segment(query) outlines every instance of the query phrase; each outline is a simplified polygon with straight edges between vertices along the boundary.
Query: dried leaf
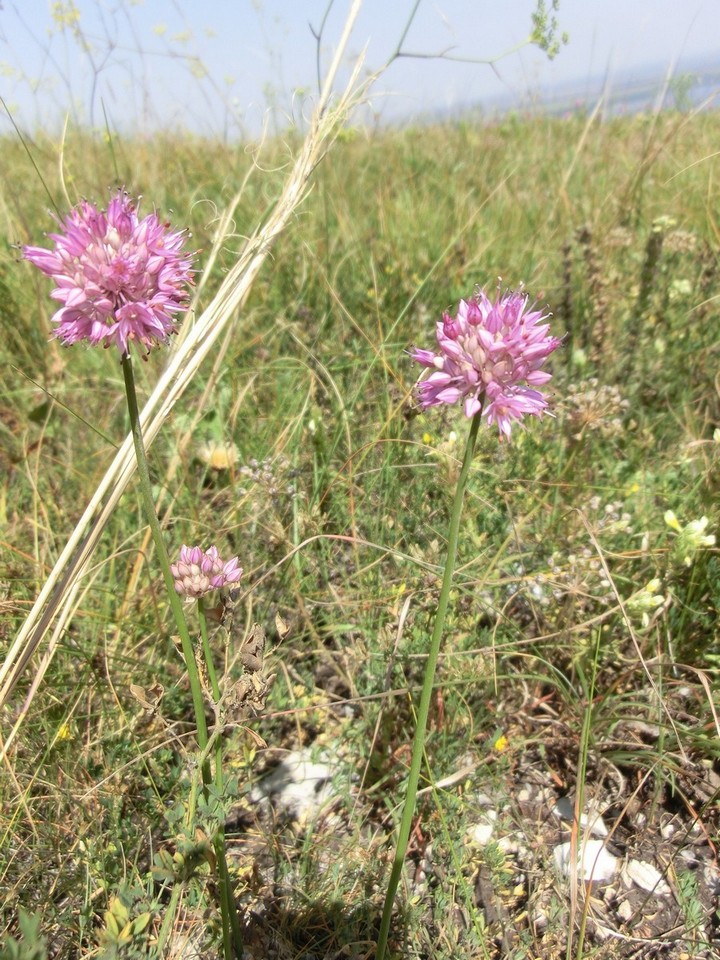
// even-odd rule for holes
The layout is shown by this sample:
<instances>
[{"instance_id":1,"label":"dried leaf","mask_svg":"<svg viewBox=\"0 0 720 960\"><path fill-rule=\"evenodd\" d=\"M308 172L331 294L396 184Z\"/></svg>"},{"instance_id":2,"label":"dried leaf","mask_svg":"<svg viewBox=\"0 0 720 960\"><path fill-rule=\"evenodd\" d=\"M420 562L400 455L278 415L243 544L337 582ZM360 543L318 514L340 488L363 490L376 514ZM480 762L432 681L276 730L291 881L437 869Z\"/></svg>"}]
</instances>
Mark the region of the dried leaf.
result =
<instances>
[{"instance_id":1,"label":"dried leaf","mask_svg":"<svg viewBox=\"0 0 720 960\"><path fill-rule=\"evenodd\" d=\"M275 619L275 625L280 641L284 640L287 636L289 632L289 628L287 624L281 616L276 612Z\"/></svg>"},{"instance_id":2,"label":"dried leaf","mask_svg":"<svg viewBox=\"0 0 720 960\"><path fill-rule=\"evenodd\" d=\"M131 695L141 704L145 711L151 714L155 713L164 695L164 686L156 681L150 687L146 688L131 682L129 688Z\"/></svg>"}]
</instances>

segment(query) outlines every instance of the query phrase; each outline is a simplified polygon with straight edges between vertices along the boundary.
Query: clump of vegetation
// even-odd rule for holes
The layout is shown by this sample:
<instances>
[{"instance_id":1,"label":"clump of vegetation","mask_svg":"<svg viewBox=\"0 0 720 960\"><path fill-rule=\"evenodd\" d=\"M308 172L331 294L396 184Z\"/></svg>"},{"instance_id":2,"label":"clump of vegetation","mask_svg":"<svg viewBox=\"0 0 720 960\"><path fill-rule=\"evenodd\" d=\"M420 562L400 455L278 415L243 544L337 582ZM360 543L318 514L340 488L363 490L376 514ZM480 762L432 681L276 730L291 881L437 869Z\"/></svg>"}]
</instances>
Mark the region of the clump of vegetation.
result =
<instances>
[{"instance_id":1,"label":"clump of vegetation","mask_svg":"<svg viewBox=\"0 0 720 960\"><path fill-rule=\"evenodd\" d=\"M151 479L166 531L180 546L205 530L241 559L244 589L210 619L209 643L230 684L248 685L241 652L253 620L267 625L266 663L275 677L263 717L227 712L225 762L238 794L201 809L197 832L187 836L177 801L197 776L188 746L193 726L186 675L167 626L167 602L143 569L153 558L133 493L113 516L41 686L9 751L1 777L5 952L9 957L148 956L164 941L168 955L216 950L222 931L206 878L212 875L212 832L223 819L245 942L260 955L364 956L376 940L401 786L405 779L452 498L468 427L445 412L418 410L408 348L426 345L436 318L479 285L520 284L554 311L553 332L567 337L552 359L554 416L514 431L511 445L481 433L468 485L444 645L431 700L425 770L408 852L408 879L394 936L408 936L417 956L549 956L567 947L568 929L598 956L623 956L642 937L668 950L709 956L718 930L709 839L717 832L718 557L716 548L720 411L712 304L718 295L717 238L706 200L714 188L713 154L720 118L708 113L613 119L586 129L586 118L506 118L493 123L417 128L342 139L315 173L315 187L250 293L214 368L209 360L180 399L151 451ZM0 641L8 649L49 570L125 434L120 366L113 352L65 351L52 341L46 287L7 241L0 260L4 379L0 391L0 502L5 544ZM198 251L211 250L216 222L192 199L200 194L225 208L253 162L243 147L168 138L161 150L129 141L115 155L120 183L186 215ZM564 828L551 812L565 796L598 803L619 857L656 864L666 883L681 878L672 911L656 883L646 908L618 883L612 895L570 899L551 857ZM235 211L235 228L203 278L196 310L209 304L259 215L281 191L286 144L267 142L263 181L250 175ZM36 242L48 225L45 195L18 143L1 143L6 178L3 235L16 243ZM78 196L108 198L108 149L85 133L70 132L63 153ZM323 803L286 807L260 781L290 755ZM52 196L61 196L55 143L38 141L30 149ZM20 719L38 665L30 665L4 711L8 730ZM140 396L151 392L159 371L153 354L138 376Z\"/></svg>"}]
</instances>

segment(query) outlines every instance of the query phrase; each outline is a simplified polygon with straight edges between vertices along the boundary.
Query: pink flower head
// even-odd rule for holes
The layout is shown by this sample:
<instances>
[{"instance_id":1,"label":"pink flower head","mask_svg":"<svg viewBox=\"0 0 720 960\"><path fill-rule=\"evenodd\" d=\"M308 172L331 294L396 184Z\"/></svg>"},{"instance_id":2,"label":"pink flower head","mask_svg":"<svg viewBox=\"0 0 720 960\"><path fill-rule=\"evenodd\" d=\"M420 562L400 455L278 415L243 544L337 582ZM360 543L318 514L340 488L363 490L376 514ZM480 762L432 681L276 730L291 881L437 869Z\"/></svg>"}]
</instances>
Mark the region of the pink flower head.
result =
<instances>
[{"instance_id":1,"label":"pink flower head","mask_svg":"<svg viewBox=\"0 0 720 960\"><path fill-rule=\"evenodd\" d=\"M419 402L423 409L444 403L453 404L463 399L465 416L471 417L481 410L488 423L496 423L501 436L510 437L513 421L520 421L527 414L541 416L549 404L542 393L535 389L550 380L551 374L541 370L544 361L560 344L560 340L548 334L549 324L543 323L550 315L527 309L528 297L520 293L505 292L492 303L482 290L474 298L460 301L455 319L446 313L437 325L438 353L422 349L410 350L411 357L432 372L418 384Z\"/></svg>"},{"instance_id":2,"label":"pink flower head","mask_svg":"<svg viewBox=\"0 0 720 960\"><path fill-rule=\"evenodd\" d=\"M198 545L192 548L182 545L178 562L171 565L171 571L175 581L175 591L189 600L200 598L211 591L239 581L243 571L236 556L224 564L219 556L217 548L213 545L205 552Z\"/></svg>"},{"instance_id":3,"label":"pink flower head","mask_svg":"<svg viewBox=\"0 0 720 960\"><path fill-rule=\"evenodd\" d=\"M56 282L51 296L63 304L51 319L57 326L54 335L67 345L86 339L91 345L115 343L124 357L128 354L129 342L135 340L149 352L154 343L164 342L175 329L174 315L187 305L187 286L192 280L192 257L181 251L187 235L183 232L174 232L153 213L139 220L135 204L121 190L110 202L106 213L84 200L59 223L63 232L48 235L54 243L54 250L31 246L23 247L23 256Z\"/></svg>"}]
</instances>

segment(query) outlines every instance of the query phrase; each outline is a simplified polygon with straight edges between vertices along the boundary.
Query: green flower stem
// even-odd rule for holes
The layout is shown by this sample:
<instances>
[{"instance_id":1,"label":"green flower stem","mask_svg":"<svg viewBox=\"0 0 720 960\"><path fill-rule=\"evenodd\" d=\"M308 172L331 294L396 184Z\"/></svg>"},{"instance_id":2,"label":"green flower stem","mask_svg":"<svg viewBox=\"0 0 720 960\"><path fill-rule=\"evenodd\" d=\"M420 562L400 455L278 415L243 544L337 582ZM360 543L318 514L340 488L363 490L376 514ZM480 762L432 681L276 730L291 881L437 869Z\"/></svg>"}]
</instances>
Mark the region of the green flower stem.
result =
<instances>
[{"instance_id":1,"label":"green flower stem","mask_svg":"<svg viewBox=\"0 0 720 960\"><path fill-rule=\"evenodd\" d=\"M219 704L221 697L220 688L209 642L207 619L204 601L200 598L197 606L203 652L207 672L214 703ZM222 757L222 744L219 738L216 747L216 760L215 781L216 785L222 786L222 765L220 761ZM220 781L218 785L218 777Z\"/></svg>"},{"instance_id":2,"label":"green flower stem","mask_svg":"<svg viewBox=\"0 0 720 960\"><path fill-rule=\"evenodd\" d=\"M419 779L424 753L426 732L433 686L456 560L458 537L465 489L473 457L482 410L479 410L472 419L461 470L457 483L451 514L447 545L447 553L440 595L425 669L420 701L417 715L411 763L394 859L385 899L376 953L376 960L384 960L388 939L393 906L403 867L415 810Z\"/></svg>"},{"instance_id":3,"label":"green flower stem","mask_svg":"<svg viewBox=\"0 0 720 960\"><path fill-rule=\"evenodd\" d=\"M135 449L140 487L145 511L170 599L170 604L180 637L182 650L189 679L196 722L196 736L201 751L207 746L208 732L202 688L198 670L181 600L175 590L169 557L155 509L149 472L142 434L131 357L127 355L122 358L122 365L132 432ZM205 784L210 782L209 771L207 778L203 777Z\"/></svg>"},{"instance_id":4,"label":"green flower stem","mask_svg":"<svg viewBox=\"0 0 720 960\"><path fill-rule=\"evenodd\" d=\"M202 754L206 751L209 739L202 686L192 643L184 613L182 601L175 590L170 561L156 512L142 434L131 357L127 355L122 358L122 365L129 413L137 463L139 483L147 521L149 524L179 635L190 686L195 716L197 741ZM222 893L220 899L226 960L243 956L236 911L231 901L224 836L219 833L220 851L216 850L220 867ZM202 777L204 791L207 797L207 788L212 781L209 758L204 757L202 764ZM208 665L208 674L214 673L211 660ZM227 940L228 931L232 931L232 941ZM222 778L221 765L217 766Z\"/></svg>"},{"instance_id":5,"label":"green flower stem","mask_svg":"<svg viewBox=\"0 0 720 960\"><path fill-rule=\"evenodd\" d=\"M234 900L231 880L227 863L224 824L224 818L220 816L218 826L214 841L215 852L219 868L219 889L222 911L223 939L226 957L231 956L232 945L241 945L242 941L237 911ZM221 698L221 693L210 645L205 607L202 597L198 601L198 613L204 658L214 702L219 705ZM214 781L219 799L223 797L224 789L223 760L223 744L222 729L216 729Z\"/></svg>"}]
</instances>

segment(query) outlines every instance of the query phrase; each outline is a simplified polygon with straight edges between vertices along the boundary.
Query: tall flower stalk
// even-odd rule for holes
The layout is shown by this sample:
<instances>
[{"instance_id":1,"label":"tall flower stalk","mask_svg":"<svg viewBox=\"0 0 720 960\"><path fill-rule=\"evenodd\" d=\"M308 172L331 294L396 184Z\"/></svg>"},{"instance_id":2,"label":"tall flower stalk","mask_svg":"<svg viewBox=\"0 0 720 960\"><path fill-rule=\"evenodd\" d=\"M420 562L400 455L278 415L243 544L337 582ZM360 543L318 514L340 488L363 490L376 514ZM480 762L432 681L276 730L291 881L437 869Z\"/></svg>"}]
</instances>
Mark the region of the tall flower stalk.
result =
<instances>
[{"instance_id":1,"label":"tall flower stalk","mask_svg":"<svg viewBox=\"0 0 720 960\"><path fill-rule=\"evenodd\" d=\"M171 565L154 504L149 472L142 435L130 355L122 358L128 406L137 461L139 483L146 516L152 535L179 635L189 681L195 716L198 747L203 752L207 750L209 739L203 692L195 653L180 597L199 600L199 608L204 594L238 580L242 573L236 558L223 565L214 546L205 554L200 549L183 547L179 563ZM242 940L227 862L224 826L220 821L214 840L219 873L218 882L225 960L242 957ZM222 766L223 744L219 734L216 740L214 782L208 760L202 763L202 780L205 793L213 781L221 797L224 784ZM207 626L203 611L200 619L203 652L214 701L218 704L221 695L207 635ZM188 559L197 556L199 563L184 563L186 551ZM185 566L190 572L183 576Z\"/></svg>"},{"instance_id":2,"label":"tall flower stalk","mask_svg":"<svg viewBox=\"0 0 720 960\"><path fill-rule=\"evenodd\" d=\"M535 387L547 383L551 375L540 369L546 359L559 345L559 339L548 335L549 325L540 322L549 318L539 311L528 310L528 297L518 293L499 294L493 304L481 290L474 297L460 303L455 318L445 313L436 330L439 353L423 349L413 349L410 353L413 359L432 372L418 384L418 399L422 408L463 401L464 413L472 420L451 510L446 559L433 630L429 646L416 722L411 761L391 872L386 893L375 960L385 960L393 907L403 868L416 805L418 787L425 747L428 717L455 566L464 496L482 418L497 425L501 438L510 439L513 424L522 420L526 414L541 416L548 406L547 400Z\"/></svg>"},{"instance_id":3,"label":"tall flower stalk","mask_svg":"<svg viewBox=\"0 0 720 960\"><path fill-rule=\"evenodd\" d=\"M23 256L57 283L50 296L63 303L51 320L56 326L54 335L68 346L83 341L91 345L116 346L120 353L142 500L179 635L189 681L195 717L198 748L206 758L209 739L203 690L197 661L180 596L197 600L209 591L237 581L242 573L236 558L223 565L214 546L206 552L184 546L177 564L171 565L154 504L136 394L130 350L133 343L147 354L153 347L166 342L175 329L175 315L187 307L187 285L192 282L192 257L183 251L186 232L174 232L153 213L139 219L136 206L124 191L119 191L104 212L85 200L58 224L62 231L50 235L54 250L26 245ZM227 863L224 834L221 824L215 838L225 960L242 956L242 942ZM220 692L208 642L206 622L201 615L202 643L214 701L219 702ZM222 740L218 735L215 758L215 786L222 788ZM209 758L203 760L201 774L206 797L213 778Z\"/></svg>"}]
</instances>

